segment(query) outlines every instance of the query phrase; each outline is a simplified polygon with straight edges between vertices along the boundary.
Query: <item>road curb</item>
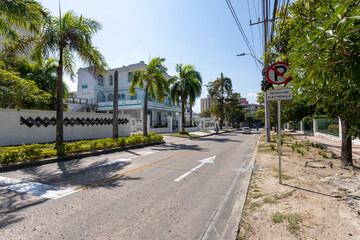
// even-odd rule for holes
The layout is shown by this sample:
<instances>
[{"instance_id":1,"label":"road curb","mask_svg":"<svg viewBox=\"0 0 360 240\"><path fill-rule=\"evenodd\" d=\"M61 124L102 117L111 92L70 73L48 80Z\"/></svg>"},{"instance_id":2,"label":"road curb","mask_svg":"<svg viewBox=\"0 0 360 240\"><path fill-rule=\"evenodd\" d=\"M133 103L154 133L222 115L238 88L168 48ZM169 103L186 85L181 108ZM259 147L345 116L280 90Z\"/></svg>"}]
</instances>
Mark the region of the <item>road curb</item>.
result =
<instances>
[{"instance_id":1,"label":"road curb","mask_svg":"<svg viewBox=\"0 0 360 240\"><path fill-rule=\"evenodd\" d=\"M234 178L230 187L224 198L221 202L218 210L214 214L206 230L203 235L200 239L221 239L223 240L236 239L238 231L238 226L241 220L242 213L247 194L248 189L250 182L251 175L255 160L255 155L257 152L257 147L260 141L259 142L260 137L259 137L252 152L252 156L248 163L248 167L242 170L240 170ZM221 229L221 225L222 224L218 225L218 221L224 217L221 216L223 211L229 211L229 216L223 226L223 232ZM228 193L234 192L233 197L228 194ZM243 181L238 180L242 176Z\"/></svg>"},{"instance_id":2,"label":"road curb","mask_svg":"<svg viewBox=\"0 0 360 240\"><path fill-rule=\"evenodd\" d=\"M245 174L244 180L239 188L237 197L232 211L227 225L224 232L225 233L222 239L226 240L229 239L237 239L237 236L239 232L239 225L242 218L242 215L249 187L253 169L255 163L258 146L259 145L261 136L260 136L257 141L257 142L253 151L253 155L249 163L249 166Z\"/></svg>"},{"instance_id":3,"label":"road curb","mask_svg":"<svg viewBox=\"0 0 360 240\"><path fill-rule=\"evenodd\" d=\"M17 170L36 166L40 166L53 163L62 162L73 160L75 159L102 155L100 154L105 154L117 152L127 150L140 148L157 145L164 144L165 140L160 142L146 143L137 145L121 147L122 148L109 149L103 150L99 150L92 152L79 153L77 154L60 157L50 158L38 160L30 162L25 162L12 164L10 165L0 166L0 172L5 172Z\"/></svg>"}]
</instances>

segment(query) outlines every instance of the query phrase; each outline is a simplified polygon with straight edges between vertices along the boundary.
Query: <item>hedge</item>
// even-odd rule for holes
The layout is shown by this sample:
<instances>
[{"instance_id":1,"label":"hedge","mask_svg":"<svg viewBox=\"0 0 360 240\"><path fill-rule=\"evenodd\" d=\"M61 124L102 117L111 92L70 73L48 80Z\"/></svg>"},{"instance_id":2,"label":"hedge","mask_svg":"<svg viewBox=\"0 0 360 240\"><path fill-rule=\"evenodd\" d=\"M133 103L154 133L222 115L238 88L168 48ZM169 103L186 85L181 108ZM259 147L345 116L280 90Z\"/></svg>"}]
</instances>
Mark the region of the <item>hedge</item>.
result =
<instances>
[{"instance_id":1,"label":"hedge","mask_svg":"<svg viewBox=\"0 0 360 240\"><path fill-rule=\"evenodd\" d=\"M0 165L7 165L10 163L22 162L51 157L57 156L57 151L61 151L63 155L67 155L81 152L85 152L98 150L103 149L111 149L118 148L131 145L136 145L144 143L158 142L163 140L163 135L158 134L154 133L149 133L147 137L146 137L141 134L135 134L129 137L121 137L116 139L110 138L91 140L86 141L68 142L64 143L60 149L56 150L55 148L55 144L36 144L26 145L11 147L0 147Z\"/></svg>"}]
</instances>

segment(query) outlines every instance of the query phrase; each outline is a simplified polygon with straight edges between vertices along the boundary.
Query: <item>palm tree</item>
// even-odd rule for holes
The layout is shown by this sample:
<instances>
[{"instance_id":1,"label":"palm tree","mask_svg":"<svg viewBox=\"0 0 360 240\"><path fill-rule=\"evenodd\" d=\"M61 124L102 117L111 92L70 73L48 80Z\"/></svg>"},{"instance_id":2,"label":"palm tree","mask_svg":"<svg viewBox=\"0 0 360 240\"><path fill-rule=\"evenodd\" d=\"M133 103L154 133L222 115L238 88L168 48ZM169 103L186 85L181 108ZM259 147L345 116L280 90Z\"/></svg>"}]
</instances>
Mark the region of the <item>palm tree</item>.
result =
<instances>
[{"instance_id":1,"label":"palm tree","mask_svg":"<svg viewBox=\"0 0 360 240\"><path fill-rule=\"evenodd\" d=\"M225 77L222 72L220 78L217 78L212 84L212 90L210 91L209 92L212 97L216 97L219 105L219 112L220 122L219 120L220 129L222 130L223 123L225 116L225 93L227 96L231 95L232 89L232 83L230 78L226 77Z\"/></svg>"},{"instance_id":2,"label":"palm tree","mask_svg":"<svg viewBox=\"0 0 360 240\"><path fill-rule=\"evenodd\" d=\"M148 97L148 93L153 101L159 100L157 101L163 102L165 97L165 92L168 92L169 84L165 76L167 69L163 64L166 58L161 58L157 57L152 59L148 65L145 70L139 70L134 72L131 82L131 85L129 89L129 93L133 96L136 92L135 88L138 86L143 89L145 89L144 103L143 114L143 135L147 137L147 127Z\"/></svg>"},{"instance_id":3,"label":"palm tree","mask_svg":"<svg viewBox=\"0 0 360 240\"><path fill-rule=\"evenodd\" d=\"M0 7L1 11L0 18L0 35L4 36L6 39L13 40L18 40L19 34L16 28L25 30L31 32L35 33L39 33L41 28L41 24L42 20L48 18L48 14L43 8L39 2L31 0L23 1L25 0L0 0Z\"/></svg>"},{"instance_id":4,"label":"palm tree","mask_svg":"<svg viewBox=\"0 0 360 240\"><path fill-rule=\"evenodd\" d=\"M197 96L201 95L202 79L200 73L196 71L194 66L189 64L184 66L181 64L176 64L176 71L178 72L178 76L173 77L169 80L172 85L170 93L171 100L179 106L181 103L182 119L182 131L185 131L185 109L187 101L189 98L190 105L194 103Z\"/></svg>"},{"instance_id":5,"label":"palm tree","mask_svg":"<svg viewBox=\"0 0 360 240\"><path fill-rule=\"evenodd\" d=\"M78 16L72 11L68 11L64 16L57 17L53 17L50 21L45 23L43 31L34 48L34 55L40 58L43 56L48 57L52 55L58 56L57 79L56 121L56 148L60 148L63 144L63 71L70 75L71 78L75 77L75 73L74 54L77 54L82 61L90 66L89 71L95 76L96 74L104 72L107 65L102 54L92 45L92 36L102 27L97 21L83 17L82 15Z\"/></svg>"}]
</instances>

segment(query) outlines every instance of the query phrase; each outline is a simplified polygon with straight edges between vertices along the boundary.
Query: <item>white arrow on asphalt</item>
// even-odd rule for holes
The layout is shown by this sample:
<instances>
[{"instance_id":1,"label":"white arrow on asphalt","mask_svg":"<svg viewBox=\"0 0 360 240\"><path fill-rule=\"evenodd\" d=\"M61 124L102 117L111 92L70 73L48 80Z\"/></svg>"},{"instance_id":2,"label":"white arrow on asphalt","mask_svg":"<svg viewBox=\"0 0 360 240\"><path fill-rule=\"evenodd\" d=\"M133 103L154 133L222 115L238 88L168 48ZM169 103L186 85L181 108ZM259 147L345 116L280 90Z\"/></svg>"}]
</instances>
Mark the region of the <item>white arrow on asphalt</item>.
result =
<instances>
[{"instance_id":1,"label":"white arrow on asphalt","mask_svg":"<svg viewBox=\"0 0 360 240\"><path fill-rule=\"evenodd\" d=\"M174 180L176 182L177 182L183 179L191 173L196 170L203 166L204 164L209 163L214 163L214 161L216 157L216 155L211 157L198 161L202 163L181 176Z\"/></svg>"}]
</instances>

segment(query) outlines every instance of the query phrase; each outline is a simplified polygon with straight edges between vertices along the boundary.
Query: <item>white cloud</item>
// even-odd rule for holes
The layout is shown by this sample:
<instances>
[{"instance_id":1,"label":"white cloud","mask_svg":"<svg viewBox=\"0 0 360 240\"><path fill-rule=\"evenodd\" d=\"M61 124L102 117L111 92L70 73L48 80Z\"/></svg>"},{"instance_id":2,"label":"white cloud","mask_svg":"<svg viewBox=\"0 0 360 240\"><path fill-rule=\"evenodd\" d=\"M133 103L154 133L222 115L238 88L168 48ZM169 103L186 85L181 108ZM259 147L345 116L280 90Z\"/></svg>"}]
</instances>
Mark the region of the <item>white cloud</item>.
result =
<instances>
[{"instance_id":1,"label":"white cloud","mask_svg":"<svg viewBox=\"0 0 360 240\"><path fill-rule=\"evenodd\" d=\"M257 103L257 93L253 93L252 92L248 93L246 97L248 98L246 99L250 102L248 103Z\"/></svg>"}]
</instances>

